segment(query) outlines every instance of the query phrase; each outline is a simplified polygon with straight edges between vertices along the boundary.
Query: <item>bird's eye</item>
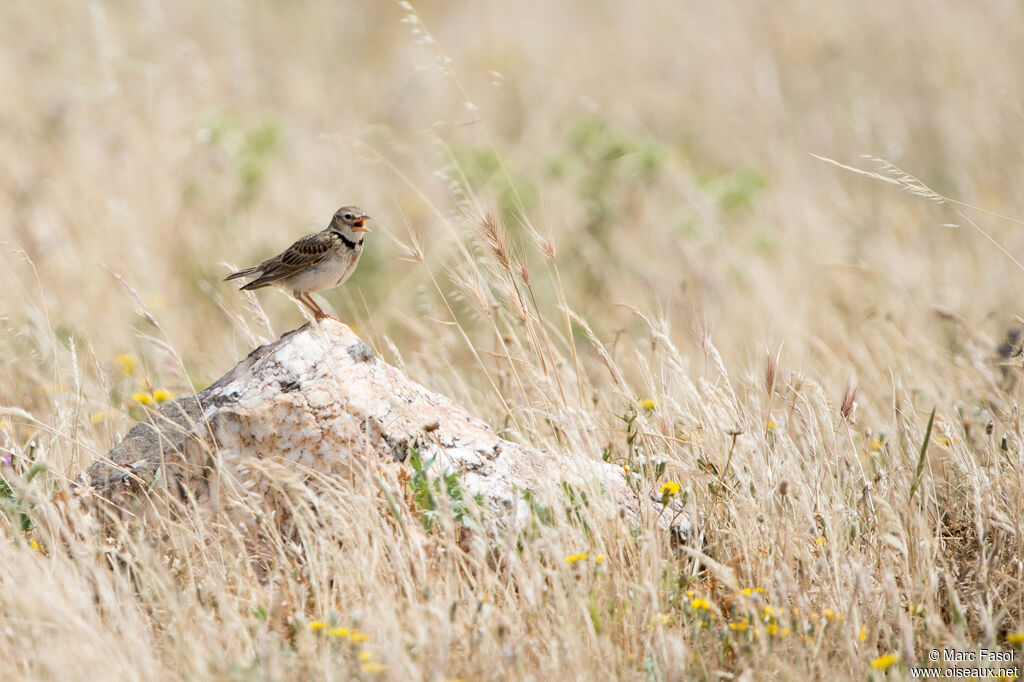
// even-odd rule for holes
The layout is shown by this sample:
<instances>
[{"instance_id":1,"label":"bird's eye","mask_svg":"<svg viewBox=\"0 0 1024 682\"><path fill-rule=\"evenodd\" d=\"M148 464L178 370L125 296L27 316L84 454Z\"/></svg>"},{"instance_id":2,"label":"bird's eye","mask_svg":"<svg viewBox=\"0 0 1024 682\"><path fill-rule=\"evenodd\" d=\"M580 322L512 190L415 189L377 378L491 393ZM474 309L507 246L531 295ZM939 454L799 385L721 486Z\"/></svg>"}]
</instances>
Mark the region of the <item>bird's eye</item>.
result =
<instances>
[{"instance_id":1,"label":"bird's eye","mask_svg":"<svg viewBox=\"0 0 1024 682\"><path fill-rule=\"evenodd\" d=\"M350 221L354 219L354 215L351 213L345 213L343 217L345 220Z\"/></svg>"}]
</instances>

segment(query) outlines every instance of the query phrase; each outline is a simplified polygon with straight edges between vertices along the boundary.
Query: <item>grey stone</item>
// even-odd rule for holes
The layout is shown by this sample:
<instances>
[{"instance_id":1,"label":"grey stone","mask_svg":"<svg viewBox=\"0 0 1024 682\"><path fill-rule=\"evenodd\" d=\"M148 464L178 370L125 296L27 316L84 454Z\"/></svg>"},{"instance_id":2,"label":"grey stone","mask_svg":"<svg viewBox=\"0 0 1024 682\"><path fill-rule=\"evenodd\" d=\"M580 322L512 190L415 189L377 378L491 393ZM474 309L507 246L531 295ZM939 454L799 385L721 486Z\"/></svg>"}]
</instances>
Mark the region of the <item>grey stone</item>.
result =
<instances>
[{"instance_id":1,"label":"grey stone","mask_svg":"<svg viewBox=\"0 0 1024 682\"><path fill-rule=\"evenodd\" d=\"M482 501L493 517L494 529L521 529L530 521L531 509L523 493L528 490L535 503L564 506L563 482L577 489L595 488L608 491L623 520L634 526L641 522L640 504L635 492L627 485L622 468L573 453L548 454L498 437L492 428L446 398L423 387L380 359L345 325L330 319L308 324L258 348L206 390L163 406L145 421L134 426L120 443L88 468L82 479L94 495L126 508L157 488L200 501L217 493L210 474L215 471L246 477L245 460L271 458L294 465L295 470L337 475L366 458L390 462L397 467L409 467L408 454L414 447L434 475L457 471L465 493ZM656 510L657 524L685 537L691 528L685 514L666 514ZM260 493L258 484L249 491Z\"/></svg>"}]
</instances>

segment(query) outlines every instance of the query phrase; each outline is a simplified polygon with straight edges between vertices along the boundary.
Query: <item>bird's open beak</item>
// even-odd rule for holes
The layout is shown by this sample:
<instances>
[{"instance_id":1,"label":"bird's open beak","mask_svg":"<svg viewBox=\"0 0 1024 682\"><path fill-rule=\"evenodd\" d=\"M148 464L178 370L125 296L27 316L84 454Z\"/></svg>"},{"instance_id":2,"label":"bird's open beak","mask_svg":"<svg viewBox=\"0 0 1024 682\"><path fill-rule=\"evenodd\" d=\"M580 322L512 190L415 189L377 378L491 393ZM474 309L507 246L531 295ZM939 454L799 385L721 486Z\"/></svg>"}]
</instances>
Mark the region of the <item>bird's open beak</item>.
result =
<instances>
[{"instance_id":1,"label":"bird's open beak","mask_svg":"<svg viewBox=\"0 0 1024 682\"><path fill-rule=\"evenodd\" d=\"M363 214L358 220L353 223L353 230L360 232L369 232L370 230L364 226L365 221L369 220L370 216Z\"/></svg>"}]
</instances>

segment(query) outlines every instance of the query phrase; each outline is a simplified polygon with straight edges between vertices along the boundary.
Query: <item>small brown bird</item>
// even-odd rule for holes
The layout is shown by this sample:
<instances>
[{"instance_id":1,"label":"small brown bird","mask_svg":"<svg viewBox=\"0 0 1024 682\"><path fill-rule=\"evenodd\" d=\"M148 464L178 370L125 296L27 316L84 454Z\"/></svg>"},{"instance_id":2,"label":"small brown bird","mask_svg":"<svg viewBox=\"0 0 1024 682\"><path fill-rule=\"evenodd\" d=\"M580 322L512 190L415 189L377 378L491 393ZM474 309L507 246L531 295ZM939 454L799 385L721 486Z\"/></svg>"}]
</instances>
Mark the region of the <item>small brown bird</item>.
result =
<instances>
[{"instance_id":1,"label":"small brown bird","mask_svg":"<svg viewBox=\"0 0 1024 682\"><path fill-rule=\"evenodd\" d=\"M280 254L257 265L231 274L224 281L251 276L256 278L242 286L241 290L252 290L274 285L291 290L294 296L311 310L317 320L330 316L311 298L310 294L339 286L353 273L363 250L363 234L369 231L363 224L371 218L356 206L345 206L336 211L328 227L321 231L301 238Z\"/></svg>"}]
</instances>

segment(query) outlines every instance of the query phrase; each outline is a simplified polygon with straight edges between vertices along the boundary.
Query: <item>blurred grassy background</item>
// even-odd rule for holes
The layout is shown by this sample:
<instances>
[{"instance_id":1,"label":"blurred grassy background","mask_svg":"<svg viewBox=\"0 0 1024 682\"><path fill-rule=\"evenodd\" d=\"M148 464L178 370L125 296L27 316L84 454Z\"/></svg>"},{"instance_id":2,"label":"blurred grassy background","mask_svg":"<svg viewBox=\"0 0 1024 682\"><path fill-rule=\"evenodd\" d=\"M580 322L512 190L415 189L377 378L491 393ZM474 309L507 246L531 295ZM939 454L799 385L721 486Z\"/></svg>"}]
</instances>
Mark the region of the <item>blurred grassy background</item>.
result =
<instances>
[{"instance_id":1,"label":"blurred grassy background","mask_svg":"<svg viewBox=\"0 0 1024 682\"><path fill-rule=\"evenodd\" d=\"M0 141L6 149L0 183L0 219L9 283L0 294L10 330L45 310L58 333L89 341L100 360L131 349L132 303L111 278L121 273L153 309L194 377L211 380L247 347L218 307L241 311L241 298L220 282L228 264L249 265L324 224L336 204L359 203L400 240L415 229L435 270L451 260L450 234L438 216L453 209L449 180L465 180L491 210L501 210L514 239L524 218L557 243L567 297L605 337L635 323L619 302L667 315L681 333L707 325L732 360L741 361L757 343L785 341L788 352L842 373L858 365L853 347L883 327L924 344L948 341L930 308L941 304L998 337L1011 311L1013 265L976 235L938 225L957 221L948 212L819 163L811 152L854 163L862 152L884 157L949 195L1011 215L1021 215L1021 101L1015 64L1018 3L994 2L930 11L926 2L823 7L810 3L656 3L642 8L606 1L585 4L426 3L416 6L436 41L426 45L397 5L385 3L120 3L5 6L0 67L7 97L0 107ZM356 278L326 298L365 333L391 335L404 353L439 353L429 322L438 307L423 270L407 263L383 235L374 235ZM278 332L301 320L282 295L261 295ZM1010 251L1019 253L1018 229L999 221L986 225Z\"/></svg>"},{"instance_id":2,"label":"blurred grassy background","mask_svg":"<svg viewBox=\"0 0 1024 682\"><path fill-rule=\"evenodd\" d=\"M1024 6L1011 0L968 3L656 2L417 2L415 7L379 2L8 2L0 11L0 232L0 404L28 410L72 442L47 454L60 475L71 476L114 443L158 388L179 395L206 387L255 345L303 322L296 305L280 292L260 292L271 329L223 277L230 267L255 263L324 224L336 207L354 202L375 218L357 275L323 297L379 351L499 426L507 420L506 405L488 389L485 368L507 389L502 358L484 352L482 365L452 325L449 303L475 349L501 354L502 340L465 285L485 270L475 211L493 212L530 273L540 314L560 329L563 302L579 313L627 376L678 381L643 359L660 342L633 309L666 321L690 376L716 380L701 340L709 332L733 377L757 385L766 354L779 357L779 377L814 377L837 405L847 384L858 385L858 415L867 435L898 431L899 394L913 395L918 426L933 405L1020 437L1015 369L997 368L998 347L1017 326L1019 267L950 209L820 162L811 153L874 169L860 154L883 157L948 196L1010 216L1024 216L1024 111L1019 34ZM572 332L604 412L620 411L596 354L579 325ZM1020 224L965 209L1010 254L1024 253ZM41 432L35 425L5 426L8 446L22 447ZM424 265L408 259L408 244L421 243ZM533 234L550 240L558 254L549 260ZM159 322L157 331L135 311L139 304Z\"/></svg>"}]
</instances>

